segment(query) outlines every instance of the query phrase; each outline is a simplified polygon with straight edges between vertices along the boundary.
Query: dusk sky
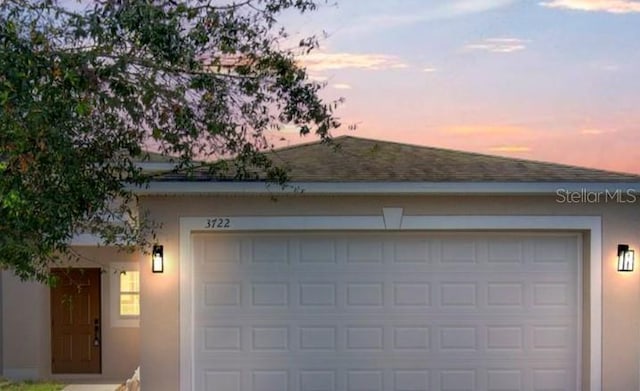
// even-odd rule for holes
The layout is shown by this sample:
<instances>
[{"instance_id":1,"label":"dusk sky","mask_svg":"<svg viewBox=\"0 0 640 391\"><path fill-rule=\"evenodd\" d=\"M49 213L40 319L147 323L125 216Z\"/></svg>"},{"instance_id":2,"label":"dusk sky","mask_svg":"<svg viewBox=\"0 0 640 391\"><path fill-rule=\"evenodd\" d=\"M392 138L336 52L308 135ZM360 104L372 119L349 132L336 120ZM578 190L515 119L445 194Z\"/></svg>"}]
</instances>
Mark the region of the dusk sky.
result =
<instances>
[{"instance_id":1,"label":"dusk sky","mask_svg":"<svg viewBox=\"0 0 640 391\"><path fill-rule=\"evenodd\" d=\"M336 6L322 6L318 11L301 16L285 15L281 22L297 35L328 33L319 50L301 59L314 79L326 81L325 98L345 97L347 102L337 111L346 128L334 133L529 159L640 173L640 0L340 0ZM292 129L284 129L284 134L290 144L314 140L310 137L300 139ZM357 131L347 131L348 124L357 124Z\"/></svg>"}]
</instances>

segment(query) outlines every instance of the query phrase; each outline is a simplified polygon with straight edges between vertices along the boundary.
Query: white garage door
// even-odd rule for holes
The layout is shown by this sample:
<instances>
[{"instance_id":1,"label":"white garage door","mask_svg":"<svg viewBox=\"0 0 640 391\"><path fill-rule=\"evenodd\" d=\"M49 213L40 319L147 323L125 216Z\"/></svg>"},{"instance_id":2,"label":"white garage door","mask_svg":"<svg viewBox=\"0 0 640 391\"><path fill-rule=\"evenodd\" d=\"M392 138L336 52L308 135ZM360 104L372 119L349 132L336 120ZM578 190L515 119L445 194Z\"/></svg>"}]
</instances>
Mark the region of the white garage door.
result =
<instances>
[{"instance_id":1,"label":"white garage door","mask_svg":"<svg viewBox=\"0 0 640 391\"><path fill-rule=\"evenodd\" d=\"M577 390L578 384L580 325L579 237L569 234L446 233L377 234L346 233L193 234L194 389L213 391L336 391L515 390Z\"/></svg>"}]
</instances>

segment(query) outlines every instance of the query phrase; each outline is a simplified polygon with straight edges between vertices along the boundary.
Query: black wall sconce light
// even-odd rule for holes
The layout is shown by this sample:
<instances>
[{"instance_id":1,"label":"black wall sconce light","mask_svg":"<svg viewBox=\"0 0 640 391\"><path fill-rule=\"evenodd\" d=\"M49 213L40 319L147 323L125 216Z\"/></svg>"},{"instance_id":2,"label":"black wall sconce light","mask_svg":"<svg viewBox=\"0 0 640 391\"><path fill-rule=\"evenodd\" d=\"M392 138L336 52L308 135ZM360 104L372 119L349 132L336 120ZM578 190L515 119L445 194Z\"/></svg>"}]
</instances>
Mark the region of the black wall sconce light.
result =
<instances>
[{"instance_id":1,"label":"black wall sconce light","mask_svg":"<svg viewBox=\"0 0 640 391\"><path fill-rule=\"evenodd\" d=\"M617 270L620 272L629 272L633 271L634 267L634 251L629 249L629 246L625 244L618 244L617 255L618 253L618 265Z\"/></svg>"},{"instance_id":2,"label":"black wall sconce light","mask_svg":"<svg viewBox=\"0 0 640 391\"><path fill-rule=\"evenodd\" d=\"M163 273L164 269L164 262L163 245L154 245L152 251L152 273Z\"/></svg>"}]
</instances>

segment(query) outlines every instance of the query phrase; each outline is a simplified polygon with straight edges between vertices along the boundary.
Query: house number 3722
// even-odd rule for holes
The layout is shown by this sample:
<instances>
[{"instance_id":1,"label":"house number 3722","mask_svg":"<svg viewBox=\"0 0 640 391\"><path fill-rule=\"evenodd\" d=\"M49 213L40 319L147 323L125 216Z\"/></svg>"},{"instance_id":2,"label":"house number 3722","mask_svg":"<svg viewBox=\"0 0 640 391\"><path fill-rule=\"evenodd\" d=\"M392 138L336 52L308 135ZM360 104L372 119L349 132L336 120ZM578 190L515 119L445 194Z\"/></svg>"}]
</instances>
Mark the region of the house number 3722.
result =
<instances>
[{"instance_id":1,"label":"house number 3722","mask_svg":"<svg viewBox=\"0 0 640 391\"><path fill-rule=\"evenodd\" d=\"M206 221L205 228L208 229L220 229L231 228L231 219L229 218L208 218Z\"/></svg>"}]
</instances>

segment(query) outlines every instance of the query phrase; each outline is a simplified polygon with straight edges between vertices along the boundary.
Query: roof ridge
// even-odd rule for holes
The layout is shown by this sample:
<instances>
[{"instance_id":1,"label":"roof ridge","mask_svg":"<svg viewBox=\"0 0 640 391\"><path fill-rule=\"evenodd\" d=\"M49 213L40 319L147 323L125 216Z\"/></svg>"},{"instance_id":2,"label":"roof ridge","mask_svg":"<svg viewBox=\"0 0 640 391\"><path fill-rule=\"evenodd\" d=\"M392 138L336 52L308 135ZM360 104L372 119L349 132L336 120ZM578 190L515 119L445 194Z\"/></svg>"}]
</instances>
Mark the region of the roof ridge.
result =
<instances>
[{"instance_id":1,"label":"roof ridge","mask_svg":"<svg viewBox=\"0 0 640 391\"><path fill-rule=\"evenodd\" d=\"M611 183L629 183L640 184L640 174L624 173L595 168L494 155L391 141L371 139L349 135L331 137L332 142L323 144L323 139L314 139L310 142L279 148L272 148L268 153L275 163L286 169L291 181L302 182L485 182L506 182ZM210 176L207 172L201 171L198 175L199 180L221 180ZM180 175L174 177L179 180Z\"/></svg>"},{"instance_id":2,"label":"roof ridge","mask_svg":"<svg viewBox=\"0 0 640 391\"><path fill-rule=\"evenodd\" d=\"M284 151L297 148L318 145L323 143L323 139L316 139L318 140L314 140L302 142L298 144L289 145L280 147L265 149L264 152L267 153L271 153L275 152ZM332 137L329 139L334 140L337 138L342 138L346 136L339 136L337 137Z\"/></svg>"},{"instance_id":3,"label":"roof ridge","mask_svg":"<svg viewBox=\"0 0 640 391\"><path fill-rule=\"evenodd\" d=\"M496 159L511 162L515 162L536 164L560 167L573 169L588 170L601 173L623 175L640 176L640 174L636 173L609 170L582 166L571 164L546 161L533 159L529 159L490 154L472 151L467 151L449 148L429 146L389 140L383 140L347 135L343 135L333 138L333 140L342 139L352 139L373 142L379 144L388 144L407 147L411 147L434 151L440 151L444 152L476 156L484 158ZM312 143L308 143L305 145L312 145Z\"/></svg>"}]
</instances>

